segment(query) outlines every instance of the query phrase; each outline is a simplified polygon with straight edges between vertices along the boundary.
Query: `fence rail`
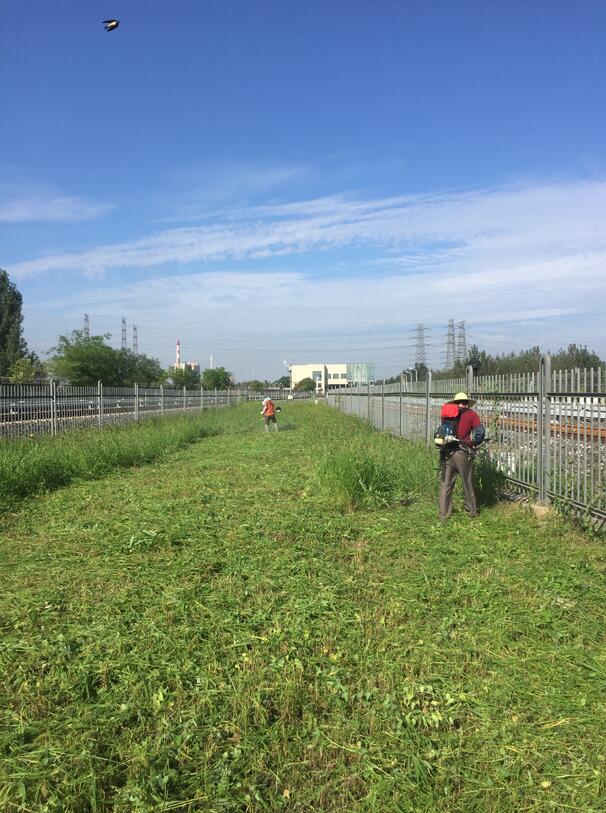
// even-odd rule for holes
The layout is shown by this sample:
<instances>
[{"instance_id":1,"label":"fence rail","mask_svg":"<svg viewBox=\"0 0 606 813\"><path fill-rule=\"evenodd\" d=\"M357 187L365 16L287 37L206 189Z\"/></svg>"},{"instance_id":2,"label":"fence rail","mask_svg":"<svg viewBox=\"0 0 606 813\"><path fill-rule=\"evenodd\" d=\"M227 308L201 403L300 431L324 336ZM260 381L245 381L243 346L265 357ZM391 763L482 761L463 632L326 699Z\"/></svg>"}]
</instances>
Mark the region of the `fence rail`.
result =
<instances>
[{"instance_id":1,"label":"fence rail","mask_svg":"<svg viewBox=\"0 0 606 813\"><path fill-rule=\"evenodd\" d=\"M540 502L553 502L590 517L597 527L606 527L606 377L602 369L586 370L551 371L549 356L541 358L540 369L533 373L504 376L475 377L470 366L464 379L433 380L430 373L427 381L390 384L359 385L328 392L327 399L329 404L366 420L378 428L406 438L431 444L434 430L439 425L441 404L459 390L466 390L477 402L476 408L492 439L486 448L491 460L515 488L532 492Z\"/></svg>"},{"instance_id":2,"label":"fence rail","mask_svg":"<svg viewBox=\"0 0 606 813\"><path fill-rule=\"evenodd\" d=\"M262 394L243 389L211 390L202 388L194 390L136 386L129 388L105 387L100 382L97 386L74 387L52 381L44 384L32 385L0 384L0 438L10 439L48 434L53 435L76 429L117 425L165 415L196 412L209 408L221 407L251 399L259 399Z\"/></svg>"}]
</instances>

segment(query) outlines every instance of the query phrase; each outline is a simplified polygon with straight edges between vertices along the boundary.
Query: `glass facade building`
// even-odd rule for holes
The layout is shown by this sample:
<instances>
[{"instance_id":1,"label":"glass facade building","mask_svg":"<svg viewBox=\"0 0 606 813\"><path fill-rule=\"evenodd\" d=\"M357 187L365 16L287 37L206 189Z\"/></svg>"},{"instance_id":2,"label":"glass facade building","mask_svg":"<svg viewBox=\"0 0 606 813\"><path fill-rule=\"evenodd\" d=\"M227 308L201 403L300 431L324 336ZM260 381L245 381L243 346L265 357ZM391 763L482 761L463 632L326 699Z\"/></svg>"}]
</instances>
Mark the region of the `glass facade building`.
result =
<instances>
[{"instance_id":1,"label":"glass facade building","mask_svg":"<svg viewBox=\"0 0 606 813\"><path fill-rule=\"evenodd\" d=\"M367 384L375 380L375 368L374 364L366 363L355 363L353 364L347 364L347 382L350 384Z\"/></svg>"}]
</instances>

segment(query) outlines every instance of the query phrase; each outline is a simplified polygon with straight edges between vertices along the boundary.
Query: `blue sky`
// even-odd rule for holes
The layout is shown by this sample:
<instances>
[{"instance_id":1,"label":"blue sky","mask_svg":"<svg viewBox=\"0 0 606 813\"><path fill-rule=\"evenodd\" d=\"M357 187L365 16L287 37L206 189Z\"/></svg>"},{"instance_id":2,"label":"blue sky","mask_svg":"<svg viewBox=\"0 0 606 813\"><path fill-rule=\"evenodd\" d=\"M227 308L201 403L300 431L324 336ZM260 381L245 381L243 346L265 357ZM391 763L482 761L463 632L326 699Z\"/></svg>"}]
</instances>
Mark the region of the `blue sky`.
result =
<instances>
[{"instance_id":1,"label":"blue sky","mask_svg":"<svg viewBox=\"0 0 606 813\"><path fill-rule=\"evenodd\" d=\"M0 68L4 82L0 160L0 260L24 295L26 339L42 355L60 334L80 327L86 311L94 333L110 332L119 344L121 315L139 326L139 349L170 364L178 336L185 356L206 365L210 354L239 377L278 377L288 361L371 361L380 375L391 375L413 362L412 330L420 321L429 327L432 363L439 364L448 318L467 321L469 339L496 353L536 344L553 349L572 341L588 344L606 357L603 298L606 293L606 55L606 5L596 2L340 2L181 2L169 5L132 0L95 4L60 1L16 3L1 36ZM121 28L107 35L100 20L117 16Z\"/></svg>"}]
</instances>

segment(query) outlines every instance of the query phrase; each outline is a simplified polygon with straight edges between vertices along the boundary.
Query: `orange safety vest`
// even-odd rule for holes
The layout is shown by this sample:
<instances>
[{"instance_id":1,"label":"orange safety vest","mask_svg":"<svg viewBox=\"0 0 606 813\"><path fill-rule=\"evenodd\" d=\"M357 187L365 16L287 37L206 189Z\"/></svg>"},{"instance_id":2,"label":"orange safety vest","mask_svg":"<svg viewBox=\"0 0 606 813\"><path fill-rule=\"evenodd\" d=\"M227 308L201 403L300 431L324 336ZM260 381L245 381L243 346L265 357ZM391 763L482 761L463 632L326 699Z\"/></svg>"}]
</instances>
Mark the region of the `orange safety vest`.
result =
<instances>
[{"instance_id":1,"label":"orange safety vest","mask_svg":"<svg viewBox=\"0 0 606 813\"><path fill-rule=\"evenodd\" d=\"M270 400L268 400L265 405L264 412L265 416L273 416L275 413L275 408L273 402Z\"/></svg>"}]
</instances>

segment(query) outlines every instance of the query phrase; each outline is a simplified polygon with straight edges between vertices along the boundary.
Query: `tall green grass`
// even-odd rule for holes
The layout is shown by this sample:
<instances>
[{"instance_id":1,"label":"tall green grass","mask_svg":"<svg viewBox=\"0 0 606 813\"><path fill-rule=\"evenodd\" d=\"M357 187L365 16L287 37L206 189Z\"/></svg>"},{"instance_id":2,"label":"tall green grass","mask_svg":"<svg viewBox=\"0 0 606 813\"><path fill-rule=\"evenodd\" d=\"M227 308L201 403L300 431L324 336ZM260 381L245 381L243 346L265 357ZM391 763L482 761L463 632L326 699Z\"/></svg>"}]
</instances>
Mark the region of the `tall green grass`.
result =
<instances>
[{"instance_id":1,"label":"tall green grass","mask_svg":"<svg viewBox=\"0 0 606 813\"><path fill-rule=\"evenodd\" d=\"M354 417L343 416L342 420L348 424L348 440L345 445L336 447L330 440L316 468L315 482L318 493L331 498L339 509L347 511L394 504L412 494L416 499L436 495L439 486L440 460L438 453L420 443L412 443L374 430L366 423ZM474 463L474 484L478 505L486 507L496 504L507 485L506 476L495 468L484 451L480 450Z\"/></svg>"},{"instance_id":2,"label":"tall green grass","mask_svg":"<svg viewBox=\"0 0 606 813\"><path fill-rule=\"evenodd\" d=\"M330 497L341 510L352 510L366 506L387 505L405 497L412 491L421 495L427 495L435 491L435 483L431 476L438 477L437 458L420 445L411 443L376 432L358 420L343 418L352 422L349 427L349 440L345 446L332 448L325 452L317 467L315 480L319 492Z\"/></svg>"},{"instance_id":3,"label":"tall green grass","mask_svg":"<svg viewBox=\"0 0 606 813\"><path fill-rule=\"evenodd\" d=\"M77 479L96 479L117 468L143 465L199 439L219 431L220 419L214 413L207 415L183 416L147 420L140 423L102 429L76 431L57 437L44 437L2 442L0 446L0 510L11 507L15 501L31 495L63 486Z\"/></svg>"}]
</instances>

